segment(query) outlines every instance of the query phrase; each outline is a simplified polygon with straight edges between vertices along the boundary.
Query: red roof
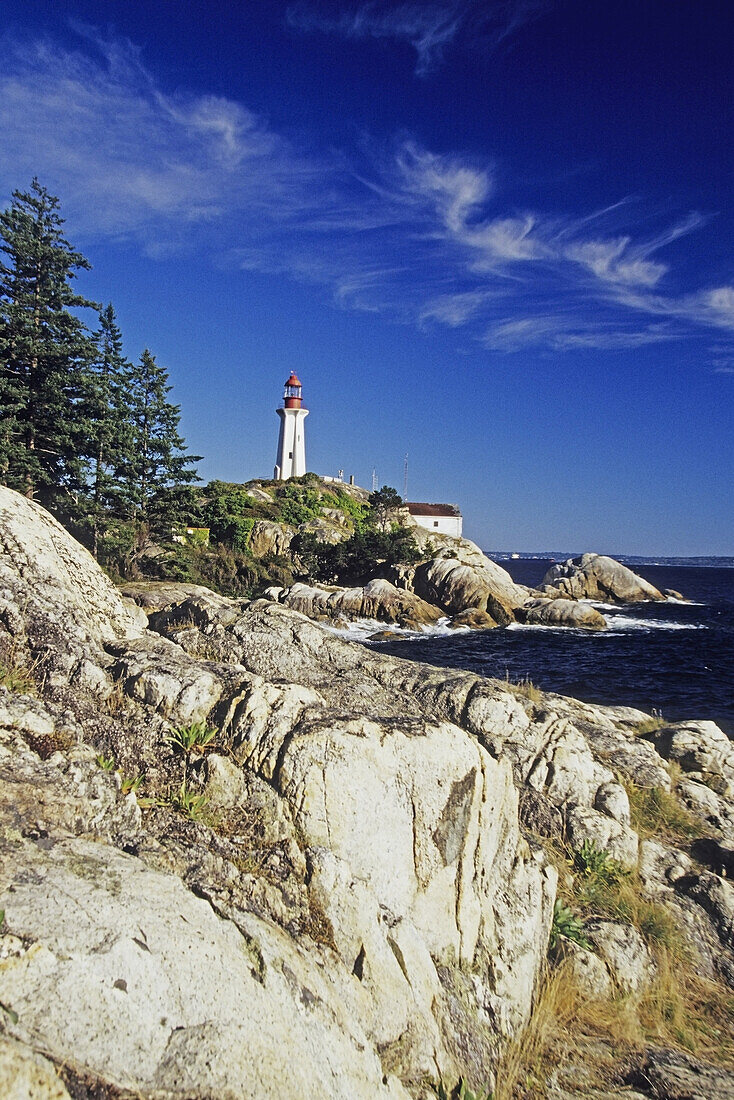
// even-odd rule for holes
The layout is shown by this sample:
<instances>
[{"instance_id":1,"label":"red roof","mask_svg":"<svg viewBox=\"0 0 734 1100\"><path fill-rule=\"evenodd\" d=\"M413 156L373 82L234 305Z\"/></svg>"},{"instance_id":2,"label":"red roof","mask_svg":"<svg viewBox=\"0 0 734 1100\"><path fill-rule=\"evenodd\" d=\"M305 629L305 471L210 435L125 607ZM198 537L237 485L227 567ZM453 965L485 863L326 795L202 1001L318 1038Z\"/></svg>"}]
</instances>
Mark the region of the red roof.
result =
<instances>
[{"instance_id":1,"label":"red roof","mask_svg":"<svg viewBox=\"0 0 734 1100\"><path fill-rule=\"evenodd\" d=\"M420 502L406 502L405 505L412 516L441 517L461 517L460 509L456 505L448 504L436 504Z\"/></svg>"},{"instance_id":2,"label":"red roof","mask_svg":"<svg viewBox=\"0 0 734 1100\"><path fill-rule=\"evenodd\" d=\"M296 386L301 387L301 383L298 377L295 372L291 372L291 374L289 378L285 384L287 386Z\"/></svg>"}]
</instances>

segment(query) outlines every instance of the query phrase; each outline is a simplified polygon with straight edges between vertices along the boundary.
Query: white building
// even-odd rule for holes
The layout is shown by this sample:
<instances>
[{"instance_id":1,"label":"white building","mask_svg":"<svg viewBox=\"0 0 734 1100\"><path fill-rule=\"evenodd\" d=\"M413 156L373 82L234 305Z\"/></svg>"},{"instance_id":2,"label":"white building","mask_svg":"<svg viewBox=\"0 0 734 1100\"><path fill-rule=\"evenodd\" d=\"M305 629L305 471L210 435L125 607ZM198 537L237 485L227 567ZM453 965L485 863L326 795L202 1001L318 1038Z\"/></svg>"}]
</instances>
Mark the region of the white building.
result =
<instances>
[{"instance_id":1,"label":"white building","mask_svg":"<svg viewBox=\"0 0 734 1100\"><path fill-rule=\"evenodd\" d=\"M305 448L305 432L304 421L309 411L302 406L302 385L296 374L292 372L285 385L284 394L284 405L276 410L281 422L280 426L277 457L274 473L275 480L283 480L304 475L306 471Z\"/></svg>"},{"instance_id":2,"label":"white building","mask_svg":"<svg viewBox=\"0 0 734 1100\"><path fill-rule=\"evenodd\" d=\"M462 536L462 527L463 521L461 513L457 506L449 504L436 504L421 502L406 502L405 505L413 521L420 526L431 531L441 534L449 535L457 538Z\"/></svg>"}]
</instances>

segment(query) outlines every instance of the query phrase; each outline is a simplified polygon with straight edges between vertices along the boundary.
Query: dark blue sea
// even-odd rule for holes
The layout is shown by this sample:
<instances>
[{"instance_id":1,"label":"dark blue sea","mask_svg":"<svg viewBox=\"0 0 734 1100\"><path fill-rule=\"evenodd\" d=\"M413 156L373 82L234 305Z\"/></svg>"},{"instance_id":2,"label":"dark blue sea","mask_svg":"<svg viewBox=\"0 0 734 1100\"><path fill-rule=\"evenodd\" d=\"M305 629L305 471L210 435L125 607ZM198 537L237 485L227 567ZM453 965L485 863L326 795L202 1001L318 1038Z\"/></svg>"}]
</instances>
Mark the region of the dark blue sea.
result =
<instances>
[{"instance_id":1,"label":"dark blue sea","mask_svg":"<svg viewBox=\"0 0 734 1100\"><path fill-rule=\"evenodd\" d=\"M660 590L675 589L691 602L672 602L614 607L599 605L608 623L608 630L597 633L547 627L527 627L514 624L509 628L478 632L429 634L370 644L395 655L444 667L462 668L487 676L520 680L526 677L542 689L601 704L626 705L660 713L667 720L712 719L734 739L734 559L663 559L619 558ZM539 585L552 560L546 557L511 559L501 554L489 553L516 581L531 586Z\"/></svg>"}]
</instances>

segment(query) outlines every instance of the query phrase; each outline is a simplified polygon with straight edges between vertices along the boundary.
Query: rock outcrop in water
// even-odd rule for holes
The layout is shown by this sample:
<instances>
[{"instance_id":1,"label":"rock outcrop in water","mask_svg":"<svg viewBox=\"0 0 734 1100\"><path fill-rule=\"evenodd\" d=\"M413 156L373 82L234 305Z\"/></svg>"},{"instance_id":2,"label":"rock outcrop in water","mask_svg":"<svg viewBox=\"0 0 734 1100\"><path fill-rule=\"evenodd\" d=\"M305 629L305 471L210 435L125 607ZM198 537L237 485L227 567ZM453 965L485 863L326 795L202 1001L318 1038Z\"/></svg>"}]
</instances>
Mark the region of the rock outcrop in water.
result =
<instances>
[{"instance_id":1,"label":"rock outcrop in water","mask_svg":"<svg viewBox=\"0 0 734 1100\"><path fill-rule=\"evenodd\" d=\"M364 587L350 589L297 584L287 589L272 588L264 594L315 619L349 620L371 618L415 629L446 616L453 620L453 625L484 629L516 623L590 630L604 630L607 624L602 613L583 601L594 600L623 603L665 598L651 585L614 560L591 554L551 567L538 591L514 582L508 572L485 556L477 545L463 538L435 536L417 527L412 530L422 551L437 555L414 565L399 565L385 568L387 579L375 579Z\"/></svg>"},{"instance_id":2,"label":"rock outcrop in water","mask_svg":"<svg viewBox=\"0 0 734 1100\"><path fill-rule=\"evenodd\" d=\"M579 599L589 599L619 604L647 601L663 601L666 597L649 583L622 564L611 558L602 555L587 553L578 558L573 558L561 563L554 564L544 576L540 591L544 591L546 586L566 598Z\"/></svg>"},{"instance_id":3,"label":"rock outcrop in water","mask_svg":"<svg viewBox=\"0 0 734 1100\"><path fill-rule=\"evenodd\" d=\"M658 728L637 710L597 707L453 670L436 669L368 652L276 602L231 600L192 586L136 589L151 618L119 596L86 553L40 507L0 488L0 910L0 1080L8 1096L189 1098L429 1097L463 1077L474 1090L496 1082L499 1096L510 1097L508 1072L543 985L560 874L567 890L568 866L553 860L559 844L613 859L694 946L697 969L712 984L734 978L732 889L723 874L732 851L732 749L711 722ZM600 997L641 996L657 979L656 941L622 917L600 914L587 922L586 951ZM578 1035L573 1058L600 1059L621 1084L704 1074L712 1100L732 1088L726 1073L657 1043L630 1048L616 1069L611 1045ZM668 756L684 771L679 791L702 835L684 844L640 833L631 814L630 790L672 791ZM564 1077L557 1096L590 1095L579 1067L580 1092Z\"/></svg>"}]
</instances>

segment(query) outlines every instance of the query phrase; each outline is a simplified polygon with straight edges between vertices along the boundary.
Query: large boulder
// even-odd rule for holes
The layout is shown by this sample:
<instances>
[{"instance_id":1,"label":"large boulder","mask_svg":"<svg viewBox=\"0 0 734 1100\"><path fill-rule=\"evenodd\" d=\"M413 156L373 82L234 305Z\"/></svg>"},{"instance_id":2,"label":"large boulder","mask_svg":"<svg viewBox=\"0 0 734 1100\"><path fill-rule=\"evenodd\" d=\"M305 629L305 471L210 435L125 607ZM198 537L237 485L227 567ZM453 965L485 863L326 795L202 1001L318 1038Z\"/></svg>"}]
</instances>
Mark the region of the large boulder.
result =
<instances>
[{"instance_id":1,"label":"large boulder","mask_svg":"<svg viewBox=\"0 0 734 1100\"><path fill-rule=\"evenodd\" d=\"M641 874L641 889L678 916L712 978L731 969L732 892L723 876L731 854L721 839L691 853L707 870L675 848L639 844L622 778L671 789L674 783L637 710L590 705L457 670L434 668L368 651L275 600L234 600L197 590L149 615L150 631L113 590L91 607L67 564L81 552L66 532L53 527L56 552L40 570L14 546L4 554L0 644L20 647L54 628L59 643L47 655L54 682L41 681L36 698L0 687L0 1028L14 1077L60 1100L64 1088L49 1091L55 1066L70 1095L131 1095L216 1100L239 1096L426 1099L463 1078L471 1091L492 1086L498 1058L528 1021L544 971L558 874L543 852L543 838L564 836L577 849L592 844ZM634 988L619 966L631 934L616 925L596 928L605 970L623 988ZM717 732L707 728L704 756L690 757L689 781L730 805L701 782L725 756ZM660 750L688 764L687 738L660 735ZM82 556L83 585L104 586L102 574ZM17 521L35 528L36 508L18 497ZM115 693L100 699L92 669Z\"/></svg>"},{"instance_id":2,"label":"large boulder","mask_svg":"<svg viewBox=\"0 0 734 1100\"><path fill-rule=\"evenodd\" d=\"M486 613L499 625L506 625L514 620L513 607L527 599L527 591L514 584L508 574L497 565L485 559L486 564L472 565L466 564L457 558L439 557L418 565L413 572L412 586L415 593L431 603L438 605L449 615L455 615L469 609L477 609Z\"/></svg>"},{"instance_id":3,"label":"large boulder","mask_svg":"<svg viewBox=\"0 0 734 1100\"><path fill-rule=\"evenodd\" d=\"M484 612L499 625L506 625L514 620L513 609L523 604L530 594L530 590L514 582L508 573L485 555L477 545L466 539L434 534L416 525L410 531L427 559L416 566L395 566L388 575L400 587L415 591L422 598L443 608L446 613L453 616L472 609Z\"/></svg>"},{"instance_id":4,"label":"large boulder","mask_svg":"<svg viewBox=\"0 0 734 1100\"><path fill-rule=\"evenodd\" d=\"M148 625L143 611L123 598L86 549L79 545L44 508L10 489L0 486L0 626L0 658L32 667L47 683L96 682L102 693L110 689L98 667L107 663L104 644L119 639L140 636Z\"/></svg>"},{"instance_id":5,"label":"large boulder","mask_svg":"<svg viewBox=\"0 0 734 1100\"><path fill-rule=\"evenodd\" d=\"M557 627L571 627L589 630L602 630L606 628L606 621L599 611L588 604L564 599L553 599L537 598L528 601L514 612L519 622L529 625L537 625Z\"/></svg>"},{"instance_id":6,"label":"large boulder","mask_svg":"<svg viewBox=\"0 0 734 1100\"><path fill-rule=\"evenodd\" d=\"M376 578L363 587L349 588L324 588L298 583L286 589L273 588L266 591L266 595L276 599L280 603L313 619L350 620L370 619L397 624L404 627L413 628L434 624L444 616L444 612L413 593L397 588L385 579Z\"/></svg>"},{"instance_id":7,"label":"large boulder","mask_svg":"<svg viewBox=\"0 0 734 1100\"><path fill-rule=\"evenodd\" d=\"M248 544L251 553L258 558L271 555L278 556L287 554L295 532L294 528L284 524L263 520L257 520L253 525Z\"/></svg>"},{"instance_id":8,"label":"large boulder","mask_svg":"<svg viewBox=\"0 0 734 1100\"><path fill-rule=\"evenodd\" d=\"M539 591L543 592L546 585L562 596L573 599L586 599L619 604L647 601L662 601L666 599L659 590L625 566L609 557L587 552L580 557L554 564L547 572Z\"/></svg>"}]
</instances>

